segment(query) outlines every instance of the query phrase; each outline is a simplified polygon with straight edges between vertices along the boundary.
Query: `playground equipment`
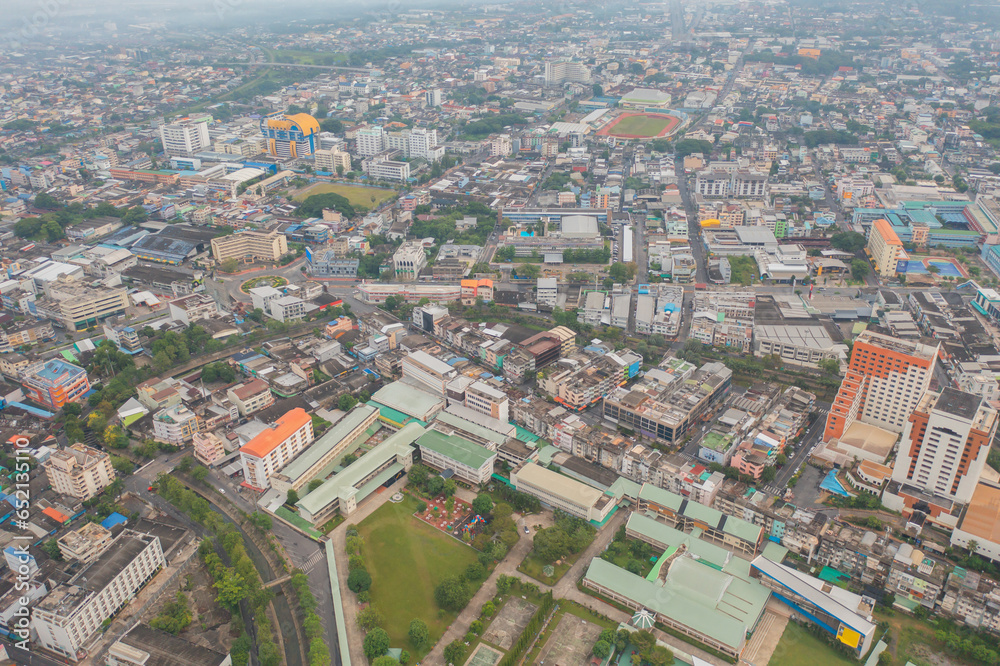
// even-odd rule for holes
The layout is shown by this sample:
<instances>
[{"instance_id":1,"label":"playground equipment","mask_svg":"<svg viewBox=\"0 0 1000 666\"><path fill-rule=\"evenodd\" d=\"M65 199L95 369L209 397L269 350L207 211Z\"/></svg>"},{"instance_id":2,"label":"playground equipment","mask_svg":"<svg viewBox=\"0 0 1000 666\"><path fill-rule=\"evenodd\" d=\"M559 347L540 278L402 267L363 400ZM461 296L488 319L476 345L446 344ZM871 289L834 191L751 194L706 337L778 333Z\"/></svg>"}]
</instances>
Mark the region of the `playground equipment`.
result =
<instances>
[{"instance_id":1,"label":"playground equipment","mask_svg":"<svg viewBox=\"0 0 1000 666\"><path fill-rule=\"evenodd\" d=\"M477 514L476 516L463 525L461 529L463 534L470 533L470 536L477 533L476 526L478 525L485 526L486 522L482 516Z\"/></svg>"}]
</instances>

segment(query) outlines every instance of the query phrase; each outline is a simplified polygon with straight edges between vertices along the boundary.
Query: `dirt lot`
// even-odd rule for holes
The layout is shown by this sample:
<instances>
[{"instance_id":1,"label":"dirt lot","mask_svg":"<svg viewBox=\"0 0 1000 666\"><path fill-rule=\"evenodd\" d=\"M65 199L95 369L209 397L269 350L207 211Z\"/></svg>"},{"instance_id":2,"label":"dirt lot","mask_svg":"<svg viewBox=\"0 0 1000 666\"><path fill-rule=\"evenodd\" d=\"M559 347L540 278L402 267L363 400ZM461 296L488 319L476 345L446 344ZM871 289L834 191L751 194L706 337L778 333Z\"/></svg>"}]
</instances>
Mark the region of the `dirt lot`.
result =
<instances>
[{"instance_id":1,"label":"dirt lot","mask_svg":"<svg viewBox=\"0 0 1000 666\"><path fill-rule=\"evenodd\" d=\"M520 635L538 608L536 605L520 598L511 598L503 607L486 632L483 636L483 640L508 651Z\"/></svg>"},{"instance_id":2,"label":"dirt lot","mask_svg":"<svg viewBox=\"0 0 1000 666\"><path fill-rule=\"evenodd\" d=\"M551 664L555 666L586 666L589 662L589 655L602 630L600 626L584 620L567 612L561 619L555 631L539 655L539 663Z\"/></svg>"},{"instance_id":3,"label":"dirt lot","mask_svg":"<svg viewBox=\"0 0 1000 666\"><path fill-rule=\"evenodd\" d=\"M200 558L195 554L187 572L179 577L179 585L187 597L193 619L191 623L179 636L193 644L226 653L237 636L231 634L231 615L216 603L216 596L211 577ZM142 619L145 624L159 614L164 604L172 600L178 587L176 583L163 594L155 605L149 609Z\"/></svg>"}]
</instances>

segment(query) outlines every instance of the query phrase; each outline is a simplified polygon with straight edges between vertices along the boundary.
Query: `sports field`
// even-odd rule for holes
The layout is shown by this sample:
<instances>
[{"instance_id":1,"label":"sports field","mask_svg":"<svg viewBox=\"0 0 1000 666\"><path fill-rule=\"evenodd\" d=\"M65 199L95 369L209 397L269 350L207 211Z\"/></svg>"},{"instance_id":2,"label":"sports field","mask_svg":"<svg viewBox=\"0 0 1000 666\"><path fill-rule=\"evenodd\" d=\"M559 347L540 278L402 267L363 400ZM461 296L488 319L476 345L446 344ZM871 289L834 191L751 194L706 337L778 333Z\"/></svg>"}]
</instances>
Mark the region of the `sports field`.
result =
<instances>
[{"instance_id":1,"label":"sports field","mask_svg":"<svg viewBox=\"0 0 1000 666\"><path fill-rule=\"evenodd\" d=\"M404 648L418 660L438 640L457 615L439 609L434 599L434 589L444 578L462 572L477 559L474 549L413 517L417 501L408 495L399 503L386 503L357 526L364 543L363 555L372 578L371 601L385 616L384 628L391 638L391 646ZM407 635L410 622L416 618L424 619L430 632L430 645L422 651L410 644Z\"/></svg>"},{"instance_id":2,"label":"sports field","mask_svg":"<svg viewBox=\"0 0 1000 666\"><path fill-rule=\"evenodd\" d=\"M335 183L316 183L295 194L294 200L301 201L312 195L331 193L335 193L347 198L352 206L363 206L369 210L384 201L397 195L396 190L346 185ZM374 195L375 201L371 201Z\"/></svg>"},{"instance_id":3,"label":"sports field","mask_svg":"<svg viewBox=\"0 0 1000 666\"><path fill-rule=\"evenodd\" d=\"M680 124L680 119L675 116L638 113L634 114L623 114L599 131L597 135L627 138L653 138L667 135Z\"/></svg>"}]
</instances>

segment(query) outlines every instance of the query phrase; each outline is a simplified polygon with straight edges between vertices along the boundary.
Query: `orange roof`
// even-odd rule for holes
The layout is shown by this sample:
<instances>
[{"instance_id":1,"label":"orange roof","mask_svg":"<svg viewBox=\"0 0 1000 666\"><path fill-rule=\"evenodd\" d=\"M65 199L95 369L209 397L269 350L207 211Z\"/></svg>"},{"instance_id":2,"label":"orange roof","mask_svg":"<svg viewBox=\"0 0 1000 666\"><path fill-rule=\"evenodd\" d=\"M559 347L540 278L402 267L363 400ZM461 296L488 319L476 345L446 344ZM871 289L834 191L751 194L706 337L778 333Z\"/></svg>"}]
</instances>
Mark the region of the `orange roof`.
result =
<instances>
[{"instance_id":1,"label":"orange roof","mask_svg":"<svg viewBox=\"0 0 1000 666\"><path fill-rule=\"evenodd\" d=\"M69 518L57 510L51 507L45 507L42 512L46 515L55 520L61 524L67 521Z\"/></svg>"},{"instance_id":2,"label":"orange roof","mask_svg":"<svg viewBox=\"0 0 1000 666\"><path fill-rule=\"evenodd\" d=\"M901 241L889 222L883 219L879 219L874 221L873 225L878 231L880 235L886 244L895 245L902 245Z\"/></svg>"},{"instance_id":3,"label":"orange roof","mask_svg":"<svg viewBox=\"0 0 1000 666\"><path fill-rule=\"evenodd\" d=\"M280 417L273 426L263 431L241 448L239 452L260 458L265 457L304 425L311 421L310 415L302 408L295 408Z\"/></svg>"}]
</instances>

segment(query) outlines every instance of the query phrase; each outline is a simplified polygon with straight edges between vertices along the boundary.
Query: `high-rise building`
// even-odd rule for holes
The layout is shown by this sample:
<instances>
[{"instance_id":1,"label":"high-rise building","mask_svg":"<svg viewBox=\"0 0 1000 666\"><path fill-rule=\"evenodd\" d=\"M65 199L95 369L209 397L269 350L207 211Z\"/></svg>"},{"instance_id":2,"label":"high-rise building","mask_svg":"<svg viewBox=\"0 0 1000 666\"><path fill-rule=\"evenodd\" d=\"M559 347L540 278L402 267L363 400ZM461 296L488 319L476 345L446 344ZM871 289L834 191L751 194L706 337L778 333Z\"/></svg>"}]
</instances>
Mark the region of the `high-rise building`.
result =
<instances>
[{"instance_id":1,"label":"high-rise building","mask_svg":"<svg viewBox=\"0 0 1000 666\"><path fill-rule=\"evenodd\" d=\"M590 71L588 67L581 63L560 61L562 62L545 62L545 81L546 85L557 85L568 82L581 83L590 83L592 80Z\"/></svg>"},{"instance_id":2,"label":"high-rise building","mask_svg":"<svg viewBox=\"0 0 1000 666\"><path fill-rule=\"evenodd\" d=\"M159 536L124 530L99 556L83 568L76 570L68 580L59 583L32 609L31 623L38 645L76 661L83 656L83 648L89 644L104 622L130 603L145 585L166 563Z\"/></svg>"},{"instance_id":3,"label":"high-rise building","mask_svg":"<svg viewBox=\"0 0 1000 666\"><path fill-rule=\"evenodd\" d=\"M874 265L876 272L882 277L894 277L897 272L897 264L899 259L905 256L904 250L901 241L889 222L883 219L874 220L870 232L866 252Z\"/></svg>"},{"instance_id":4,"label":"high-rise building","mask_svg":"<svg viewBox=\"0 0 1000 666\"><path fill-rule=\"evenodd\" d=\"M426 90L425 96L426 102L429 107L437 107L442 105L442 92L440 89Z\"/></svg>"},{"instance_id":5,"label":"high-rise building","mask_svg":"<svg viewBox=\"0 0 1000 666\"><path fill-rule=\"evenodd\" d=\"M68 448L54 452L43 465L53 490L58 493L71 496L81 501L85 501L97 495L115 480L115 473L108 454L80 443L77 443Z\"/></svg>"},{"instance_id":6,"label":"high-rise building","mask_svg":"<svg viewBox=\"0 0 1000 666\"><path fill-rule=\"evenodd\" d=\"M320 128L319 122L311 115L304 113L289 115L278 112L263 117L260 122L260 130L266 141L266 150L270 155L286 158L292 158L312 155L319 146L318 139Z\"/></svg>"},{"instance_id":7,"label":"high-rise building","mask_svg":"<svg viewBox=\"0 0 1000 666\"><path fill-rule=\"evenodd\" d=\"M902 432L909 416L929 387L939 347L898 339L865 330L855 340L848 369L829 413L823 440L840 439L856 420L895 433Z\"/></svg>"},{"instance_id":8,"label":"high-rise building","mask_svg":"<svg viewBox=\"0 0 1000 666\"><path fill-rule=\"evenodd\" d=\"M997 431L998 413L981 397L949 387L938 393L927 391L907 419L887 494L895 496L888 502L899 504L893 508L908 514L917 508L934 517L940 513L952 513L951 503L968 504L986 463L992 440Z\"/></svg>"},{"instance_id":9,"label":"high-rise building","mask_svg":"<svg viewBox=\"0 0 1000 666\"><path fill-rule=\"evenodd\" d=\"M286 235L275 231L271 232L255 231L243 231L226 236L214 237L211 242L214 259L220 263L231 257L243 261L259 260L264 261L276 261L288 251Z\"/></svg>"},{"instance_id":10,"label":"high-rise building","mask_svg":"<svg viewBox=\"0 0 1000 666\"><path fill-rule=\"evenodd\" d=\"M209 148L211 142L207 125L213 120L211 116L185 118L160 126L160 137L165 154L169 156L185 156L197 153Z\"/></svg>"},{"instance_id":11,"label":"high-rise building","mask_svg":"<svg viewBox=\"0 0 1000 666\"><path fill-rule=\"evenodd\" d=\"M244 474L244 484L257 489L266 489L270 487L270 477L281 469L299 453L314 441L314 434L311 417L303 408L295 408L283 415L271 426L260 433L239 450Z\"/></svg>"},{"instance_id":12,"label":"high-rise building","mask_svg":"<svg viewBox=\"0 0 1000 666\"><path fill-rule=\"evenodd\" d=\"M361 129L356 132L355 137L357 148L357 154L362 157L371 157L383 152L386 148L386 141L384 129L380 126L374 126Z\"/></svg>"}]
</instances>

